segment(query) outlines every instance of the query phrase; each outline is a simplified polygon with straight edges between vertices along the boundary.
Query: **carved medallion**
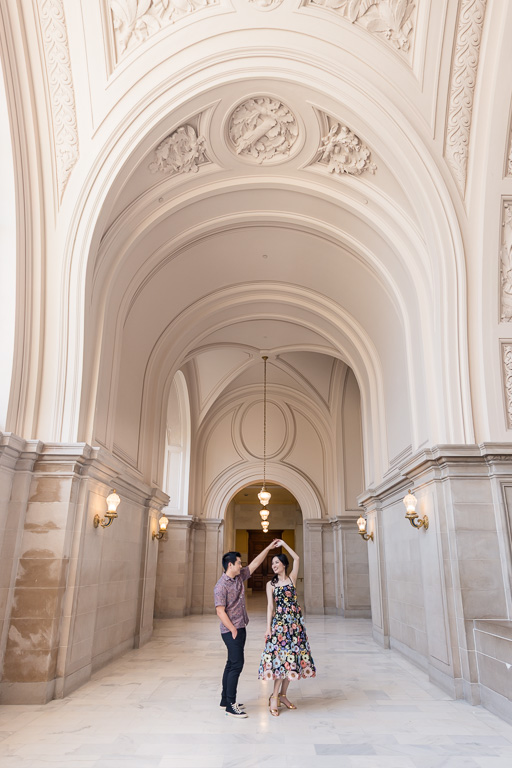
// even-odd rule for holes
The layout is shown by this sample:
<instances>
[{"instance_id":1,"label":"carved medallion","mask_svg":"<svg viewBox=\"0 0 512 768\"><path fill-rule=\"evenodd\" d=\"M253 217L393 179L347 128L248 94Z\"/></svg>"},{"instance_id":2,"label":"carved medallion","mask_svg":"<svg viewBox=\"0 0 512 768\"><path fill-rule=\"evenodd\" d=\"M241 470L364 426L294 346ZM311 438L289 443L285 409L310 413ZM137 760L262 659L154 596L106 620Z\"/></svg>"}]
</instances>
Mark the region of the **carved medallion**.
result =
<instances>
[{"instance_id":1,"label":"carved medallion","mask_svg":"<svg viewBox=\"0 0 512 768\"><path fill-rule=\"evenodd\" d=\"M415 7L415 0L305 0L304 5L324 8L330 10L354 23L362 26L368 31L384 38L397 49L405 52L409 51L411 35L413 28L412 14Z\"/></svg>"},{"instance_id":2,"label":"carved medallion","mask_svg":"<svg viewBox=\"0 0 512 768\"><path fill-rule=\"evenodd\" d=\"M503 209L502 232L501 251L501 321L509 322L512 321L512 201L504 202Z\"/></svg>"},{"instance_id":3,"label":"carved medallion","mask_svg":"<svg viewBox=\"0 0 512 768\"><path fill-rule=\"evenodd\" d=\"M319 162L327 165L327 170L332 173L359 175L366 171L373 175L378 168L371 160L371 150L346 126L334 121L326 137L322 138L319 150L321 154Z\"/></svg>"},{"instance_id":4,"label":"carved medallion","mask_svg":"<svg viewBox=\"0 0 512 768\"><path fill-rule=\"evenodd\" d=\"M206 7L219 4L219 0L109 0L112 15L115 41L118 56L134 48L153 34L165 26L173 24L182 18Z\"/></svg>"},{"instance_id":5,"label":"carved medallion","mask_svg":"<svg viewBox=\"0 0 512 768\"><path fill-rule=\"evenodd\" d=\"M206 155L205 138L197 135L196 130L190 125L183 125L161 142L154 152L154 160L149 166L149 170L154 173L160 171L170 174L175 173L197 172L199 165L209 161Z\"/></svg>"},{"instance_id":6,"label":"carved medallion","mask_svg":"<svg viewBox=\"0 0 512 768\"><path fill-rule=\"evenodd\" d=\"M298 137L299 131L297 122L295 117L287 106L277 99L262 96L249 99L235 109L230 117L228 124L228 134L233 149L241 158L258 163L281 162L287 159Z\"/></svg>"}]
</instances>

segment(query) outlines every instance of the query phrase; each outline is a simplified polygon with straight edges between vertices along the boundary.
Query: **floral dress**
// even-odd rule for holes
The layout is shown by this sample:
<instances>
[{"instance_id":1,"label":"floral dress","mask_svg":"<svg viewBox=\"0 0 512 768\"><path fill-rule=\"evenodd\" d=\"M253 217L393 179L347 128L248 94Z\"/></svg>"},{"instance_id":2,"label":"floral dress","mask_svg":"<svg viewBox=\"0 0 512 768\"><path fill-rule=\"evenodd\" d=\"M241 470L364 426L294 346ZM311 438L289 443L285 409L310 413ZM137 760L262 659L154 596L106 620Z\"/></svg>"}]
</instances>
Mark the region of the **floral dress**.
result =
<instances>
[{"instance_id":1,"label":"floral dress","mask_svg":"<svg viewBox=\"0 0 512 768\"><path fill-rule=\"evenodd\" d=\"M276 605L271 627L271 634L267 641L261 658L258 676L260 680L287 679L294 680L316 676L316 671L305 629L301 609L297 601L296 589L294 585L277 586L277 584L274 588L274 597Z\"/></svg>"}]
</instances>

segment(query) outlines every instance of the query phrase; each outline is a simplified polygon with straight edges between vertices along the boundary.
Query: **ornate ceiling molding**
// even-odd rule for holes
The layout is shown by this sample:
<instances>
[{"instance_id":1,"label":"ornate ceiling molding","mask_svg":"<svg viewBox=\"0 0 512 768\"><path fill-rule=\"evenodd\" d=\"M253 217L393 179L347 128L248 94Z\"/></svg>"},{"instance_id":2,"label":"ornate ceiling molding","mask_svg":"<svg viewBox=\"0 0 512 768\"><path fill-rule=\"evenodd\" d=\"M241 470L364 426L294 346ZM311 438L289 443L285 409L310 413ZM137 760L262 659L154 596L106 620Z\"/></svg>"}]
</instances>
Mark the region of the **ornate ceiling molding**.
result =
<instances>
[{"instance_id":1,"label":"ornate ceiling molding","mask_svg":"<svg viewBox=\"0 0 512 768\"><path fill-rule=\"evenodd\" d=\"M192 172L196 173L201 165L210 162L206 152L206 138L199 134L199 130L189 122L181 126L162 141L154 151L153 160L148 166L151 173L162 172L169 174L175 174ZM197 117L194 122L200 122Z\"/></svg>"},{"instance_id":2,"label":"ornate ceiling molding","mask_svg":"<svg viewBox=\"0 0 512 768\"><path fill-rule=\"evenodd\" d=\"M248 0L250 4L254 6L257 10L264 11L270 11L275 9L282 4L283 0Z\"/></svg>"},{"instance_id":3,"label":"ornate ceiling molding","mask_svg":"<svg viewBox=\"0 0 512 768\"><path fill-rule=\"evenodd\" d=\"M52 116L57 175L58 197L61 202L68 179L79 156L79 146L74 89L72 75L67 31L63 5L63 0L38 0L38 10L41 28Z\"/></svg>"},{"instance_id":4,"label":"ornate ceiling molding","mask_svg":"<svg viewBox=\"0 0 512 768\"><path fill-rule=\"evenodd\" d=\"M262 164L283 162L289 158L299 135L299 127L296 117L286 105L278 99L270 96L256 96L248 99L234 109L229 118L227 126L228 143L236 155L249 162Z\"/></svg>"},{"instance_id":5,"label":"ornate ceiling molding","mask_svg":"<svg viewBox=\"0 0 512 768\"><path fill-rule=\"evenodd\" d=\"M502 355L503 377L506 412L507 428L512 429L512 343L502 343Z\"/></svg>"},{"instance_id":6,"label":"ornate ceiling molding","mask_svg":"<svg viewBox=\"0 0 512 768\"><path fill-rule=\"evenodd\" d=\"M219 0L108 0L111 13L117 59L135 48L156 32L165 27L175 23L183 18L207 7L219 4Z\"/></svg>"},{"instance_id":7,"label":"ornate ceiling molding","mask_svg":"<svg viewBox=\"0 0 512 768\"><path fill-rule=\"evenodd\" d=\"M377 169L377 165L371 161L371 150L363 143L359 137L346 126L325 115L330 127L328 134L322 138L319 150L320 155L319 163L327 166L327 171L331 173L355 175L359 175L366 171L373 175Z\"/></svg>"},{"instance_id":8,"label":"ornate ceiling molding","mask_svg":"<svg viewBox=\"0 0 512 768\"><path fill-rule=\"evenodd\" d=\"M411 42L414 25L413 12L416 6L415 0L303 0L303 6L321 7L365 28L369 32L375 34L382 39L386 40L396 49L404 53L408 53L411 47Z\"/></svg>"},{"instance_id":9,"label":"ornate ceiling molding","mask_svg":"<svg viewBox=\"0 0 512 768\"><path fill-rule=\"evenodd\" d=\"M500 278L501 288L501 306L500 317L501 321L508 322L512 321L512 200L503 201L502 222L501 257L500 261L501 267L501 274Z\"/></svg>"},{"instance_id":10,"label":"ornate ceiling molding","mask_svg":"<svg viewBox=\"0 0 512 768\"><path fill-rule=\"evenodd\" d=\"M459 11L456 45L452 66L449 107L445 141L445 156L463 197L465 192L473 105L482 36L487 0L462 0Z\"/></svg>"}]
</instances>

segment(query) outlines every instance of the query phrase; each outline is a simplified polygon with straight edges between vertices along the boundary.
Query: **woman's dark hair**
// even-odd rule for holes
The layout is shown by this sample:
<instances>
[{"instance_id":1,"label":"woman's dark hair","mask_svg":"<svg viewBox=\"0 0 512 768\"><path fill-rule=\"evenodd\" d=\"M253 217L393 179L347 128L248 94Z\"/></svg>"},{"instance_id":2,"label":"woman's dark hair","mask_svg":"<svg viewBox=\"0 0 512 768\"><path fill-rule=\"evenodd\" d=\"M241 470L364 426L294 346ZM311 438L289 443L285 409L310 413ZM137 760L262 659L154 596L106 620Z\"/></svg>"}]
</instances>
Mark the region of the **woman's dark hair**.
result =
<instances>
[{"instance_id":1,"label":"woman's dark hair","mask_svg":"<svg viewBox=\"0 0 512 768\"><path fill-rule=\"evenodd\" d=\"M278 558L285 568L285 575L287 569L289 565L289 561L286 555L287 554L281 553L283 554L275 554L274 557ZM278 575L277 574L271 579L271 584L277 584L278 579Z\"/></svg>"}]
</instances>

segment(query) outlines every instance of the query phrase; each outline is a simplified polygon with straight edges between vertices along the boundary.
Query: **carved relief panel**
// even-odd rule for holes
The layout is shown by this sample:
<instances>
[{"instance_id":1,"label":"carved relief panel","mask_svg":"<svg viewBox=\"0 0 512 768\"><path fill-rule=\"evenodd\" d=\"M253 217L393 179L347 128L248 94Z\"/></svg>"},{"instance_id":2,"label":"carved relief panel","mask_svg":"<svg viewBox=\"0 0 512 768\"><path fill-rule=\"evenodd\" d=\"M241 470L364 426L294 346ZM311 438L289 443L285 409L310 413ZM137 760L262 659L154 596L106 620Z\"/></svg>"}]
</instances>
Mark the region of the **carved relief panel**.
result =
<instances>
[{"instance_id":1,"label":"carved relief panel","mask_svg":"<svg viewBox=\"0 0 512 768\"><path fill-rule=\"evenodd\" d=\"M345 125L336 121L328 116L325 116L329 125L329 132L322 138L319 150L320 156L318 163L326 165L329 173L359 175L367 171L373 175L377 169L376 164L372 162L370 150L353 131Z\"/></svg>"},{"instance_id":2,"label":"carved relief panel","mask_svg":"<svg viewBox=\"0 0 512 768\"><path fill-rule=\"evenodd\" d=\"M179 127L161 142L153 152L153 159L148 168L153 173L162 172L168 174L173 174L193 172L197 172L201 164L209 162L206 152L206 139L198 131L190 122Z\"/></svg>"},{"instance_id":3,"label":"carved relief panel","mask_svg":"<svg viewBox=\"0 0 512 768\"><path fill-rule=\"evenodd\" d=\"M406 54L411 49L417 1L411 0L304 0L303 5L323 8L341 17L354 24L361 26L371 33L386 41L399 51Z\"/></svg>"},{"instance_id":4,"label":"carved relief panel","mask_svg":"<svg viewBox=\"0 0 512 768\"><path fill-rule=\"evenodd\" d=\"M116 56L117 60L164 27L171 25L192 14L209 6L219 5L219 0L108 0L114 36Z\"/></svg>"},{"instance_id":5,"label":"carved relief panel","mask_svg":"<svg viewBox=\"0 0 512 768\"><path fill-rule=\"evenodd\" d=\"M500 276L501 291L500 302L500 318L502 322L508 322L512 321L512 199L503 201L502 218L502 234L501 243Z\"/></svg>"},{"instance_id":6,"label":"carved relief panel","mask_svg":"<svg viewBox=\"0 0 512 768\"><path fill-rule=\"evenodd\" d=\"M459 12L455 50L452 65L449 107L445 139L445 155L461 193L464 197L466 181L474 96L476 84L479 58L487 0L462 0Z\"/></svg>"},{"instance_id":7,"label":"carved relief panel","mask_svg":"<svg viewBox=\"0 0 512 768\"><path fill-rule=\"evenodd\" d=\"M501 349L502 355L502 362L503 378L505 402L507 429L512 429L512 343L502 343Z\"/></svg>"}]
</instances>

